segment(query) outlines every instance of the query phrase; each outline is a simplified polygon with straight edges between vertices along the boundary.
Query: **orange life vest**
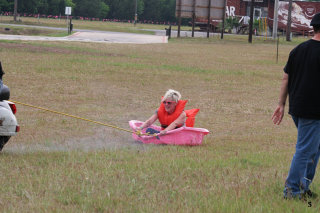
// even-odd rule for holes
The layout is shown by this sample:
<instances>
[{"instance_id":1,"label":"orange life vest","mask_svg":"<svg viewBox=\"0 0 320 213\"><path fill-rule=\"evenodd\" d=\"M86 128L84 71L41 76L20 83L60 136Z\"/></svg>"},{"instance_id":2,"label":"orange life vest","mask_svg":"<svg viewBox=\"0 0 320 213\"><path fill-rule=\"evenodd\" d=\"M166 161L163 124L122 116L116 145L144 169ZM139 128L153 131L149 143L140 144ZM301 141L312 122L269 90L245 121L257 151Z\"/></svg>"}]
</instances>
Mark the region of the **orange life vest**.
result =
<instances>
[{"instance_id":1,"label":"orange life vest","mask_svg":"<svg viewBox=\"0 0 320 213\"><path fill-rule=\"evenodd\" d=\"M157 115L158 113L158 118L161 125L162 129L166 128L168 126L178 118L184 110L184 108L187 102L187 100L179 100L177 104L174 112L170 114L169 115L165 109L164 105L161 101L161 104L158 110ZM181 125L177 127L181 127L183 125Z\"/></svg>"},{"instance_id":2,"label":"orange life vest","mask_svg":"<svg viewBox=\"0 0 320 213\"><path fill-rule=\"evenodd\" d=\"M187 110L185 111L187 119L186 122L186 126L189 127L193 127L195 122L195 117L196 115L199 111L199 109L189 109L191 110Z\"/></svg>"}]
</instances>

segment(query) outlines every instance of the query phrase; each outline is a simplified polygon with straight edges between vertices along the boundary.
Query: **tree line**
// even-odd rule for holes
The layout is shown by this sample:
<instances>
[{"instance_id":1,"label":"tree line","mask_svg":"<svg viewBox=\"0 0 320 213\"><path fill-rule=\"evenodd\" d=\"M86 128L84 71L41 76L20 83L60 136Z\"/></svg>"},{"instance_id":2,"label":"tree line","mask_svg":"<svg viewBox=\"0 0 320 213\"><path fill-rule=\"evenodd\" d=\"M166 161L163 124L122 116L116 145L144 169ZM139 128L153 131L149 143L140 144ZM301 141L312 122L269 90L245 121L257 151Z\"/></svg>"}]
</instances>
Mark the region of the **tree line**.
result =
<instances>
[{"instance_id":1,"label":"tree line","mask_svg":"<svg viewBox=\"0 0 320 213\"><path fill-rule=\"evenodd\" d=\"M28 14L54 15L55 16L65 15L65 6L72 7L72 16L79 17L85 17L105 19L133 20L136 12L139 20L169 21L176 21L175 12L175 8L176 0L18 0L18 13L21 14L27 13ZM14 8L14 0L0 0L0 7L1 13L6 12L12 12Z\"/></svg>"}]
</instances>

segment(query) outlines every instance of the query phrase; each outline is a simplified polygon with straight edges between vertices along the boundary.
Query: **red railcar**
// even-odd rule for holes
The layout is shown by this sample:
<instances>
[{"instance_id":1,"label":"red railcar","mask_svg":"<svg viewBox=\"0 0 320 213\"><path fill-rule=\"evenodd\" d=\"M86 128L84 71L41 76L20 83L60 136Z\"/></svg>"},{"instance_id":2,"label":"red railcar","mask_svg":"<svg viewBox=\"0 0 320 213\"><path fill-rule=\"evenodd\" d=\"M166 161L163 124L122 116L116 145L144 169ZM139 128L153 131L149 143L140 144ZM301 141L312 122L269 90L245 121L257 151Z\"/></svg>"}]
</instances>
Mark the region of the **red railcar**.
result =
<instances>
[{"instance_id":1,"label":"red railcar","mask_svg":"<svg viewBox=\"0 0 320 213\"><path fill-rule=\"evenodd\" d=\"M310 26L310 22L312 18L315 14L320 12L320 2L300 1L293 1L292 12L292 23L291 28L292 32L297 32L302 33L312 31L312 29ZM250 15L250 8L251 0L227 0L226 13L226 17L238 17L239 20L241 20L241 25L248 25L248 18ZM255 0L254 7L254 19L262 19L266 20L266 25L268 26L268 30L271 31L273 26L274 8L275 0ZM282 31L286 31L287 26L288 10L289 1L279 1L278 14L278 30ZM206 28L207 24L207 19L196 19L196 25ZM211 28L215 29L218 23L219 22L215 20L211 20Z\"/></svg>"}]
</instances>

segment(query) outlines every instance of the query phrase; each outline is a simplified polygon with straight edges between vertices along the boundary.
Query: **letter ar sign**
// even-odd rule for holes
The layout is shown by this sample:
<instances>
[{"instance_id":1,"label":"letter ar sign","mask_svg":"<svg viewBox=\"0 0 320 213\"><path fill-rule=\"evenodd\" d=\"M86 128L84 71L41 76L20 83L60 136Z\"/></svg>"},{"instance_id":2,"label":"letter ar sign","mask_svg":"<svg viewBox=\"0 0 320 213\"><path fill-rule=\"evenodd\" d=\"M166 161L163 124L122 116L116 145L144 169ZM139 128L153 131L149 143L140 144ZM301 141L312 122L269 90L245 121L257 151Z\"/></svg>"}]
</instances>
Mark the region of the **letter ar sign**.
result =
<instances>
[{"instance_id":1,"label":"letter ar sign","mask_svg":"<svg viewBox=\"0 0 320 213\"><path fill-rule=\"evenodd\" d=\"M233 6L226 6L226 14L229 18L231 16L234 17L235 15L235 7Z\"/></svg>"},{"instance_id":2,"label":"letter ar sign","mask_svg":"<svg viewBox=\"0 0 320 213\"><path fill-rule=\"evenodd\" d=\"M66 7L65 10L65 15L71 15L71 7Z\"/></svg>"}]
</instances>

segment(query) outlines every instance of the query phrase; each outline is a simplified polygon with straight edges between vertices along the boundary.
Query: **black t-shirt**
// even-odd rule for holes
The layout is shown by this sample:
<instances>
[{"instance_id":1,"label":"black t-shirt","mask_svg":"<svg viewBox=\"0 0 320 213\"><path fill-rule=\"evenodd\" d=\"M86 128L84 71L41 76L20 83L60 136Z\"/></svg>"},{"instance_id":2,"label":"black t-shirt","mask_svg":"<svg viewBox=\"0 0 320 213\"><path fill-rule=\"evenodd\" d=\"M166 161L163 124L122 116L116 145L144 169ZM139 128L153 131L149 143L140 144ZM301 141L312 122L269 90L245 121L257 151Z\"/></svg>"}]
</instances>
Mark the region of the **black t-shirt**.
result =
<instances>
[{"instance_id":1,"label":"black t-shirt","mask_svg":"<svg viewBox=\"0 0 320 213\"><path fill-rule=\"evenodd\" d=\"M312 39L302 43L292 50L289 56L288 61L283 71L288 74L289 78L288 82L289 102L289 114L299 117L310 119L320 119L320 41L314 40Z\"/></svg>"}]
</instances>

